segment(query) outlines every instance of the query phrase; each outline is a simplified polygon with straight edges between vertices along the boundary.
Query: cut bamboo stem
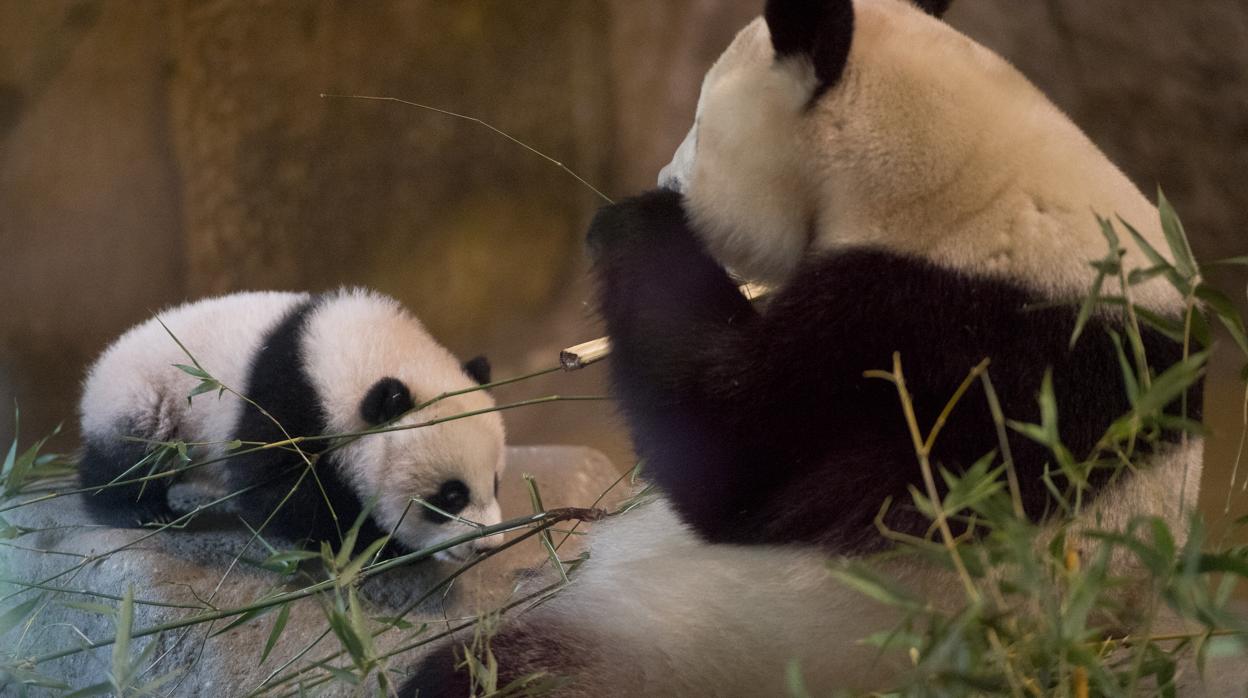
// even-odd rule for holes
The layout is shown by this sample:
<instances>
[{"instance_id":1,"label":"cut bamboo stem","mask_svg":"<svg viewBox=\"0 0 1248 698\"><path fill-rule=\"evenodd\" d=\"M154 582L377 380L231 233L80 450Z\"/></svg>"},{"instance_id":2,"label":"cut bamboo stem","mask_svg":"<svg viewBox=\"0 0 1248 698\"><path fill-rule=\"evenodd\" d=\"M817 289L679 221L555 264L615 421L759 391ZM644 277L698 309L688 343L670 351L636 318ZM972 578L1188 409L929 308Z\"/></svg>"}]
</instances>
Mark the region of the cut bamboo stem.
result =
<instances>
[{"instance_id":1,"label":"cut bamboo stem","mask_svg":"<svg viewBox=\"0 0 1248 698\"><path fill-rule=\"evenodd\" d=\"M610 351L610 342L608 337L601 337L565 348L560 352L559 359L560 364L565 371L571 371L580 369L597 362L609 355ZM760 284L747 283L738 288L751 301L756 300L767 294L770 289Z\"/></svg>"}]
</instances>

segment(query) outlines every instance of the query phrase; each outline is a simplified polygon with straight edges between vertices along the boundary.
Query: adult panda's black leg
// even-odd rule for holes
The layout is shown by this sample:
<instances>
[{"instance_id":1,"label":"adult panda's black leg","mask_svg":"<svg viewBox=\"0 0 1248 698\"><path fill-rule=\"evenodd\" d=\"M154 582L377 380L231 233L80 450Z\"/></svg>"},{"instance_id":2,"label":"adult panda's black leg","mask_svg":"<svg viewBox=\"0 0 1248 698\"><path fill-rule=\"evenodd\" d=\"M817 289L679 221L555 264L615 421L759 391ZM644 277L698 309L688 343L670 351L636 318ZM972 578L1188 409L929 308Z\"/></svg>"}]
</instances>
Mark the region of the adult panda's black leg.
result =
<instances>
[{"instance_id":1,"label":"adult panda's black leg","mask_svg":"<svg viewBox=\"0 0 1248 698\"><path fill-rule=\"evenodd\" d=\"M131 480L148 475L151 469L143 465L136 467L147 455L145 447L137 442L117 441L113 443L102 443L96 439L88 438L78 467L79 481L83 488L101 488L83 495L83 501L93 519L102 524L115 527L136 527L151 523L162 523L172 520L175 515L167 501L169 478L159 478L140 483L109 485L113 481Z\"/></svg>"}]
</instances>

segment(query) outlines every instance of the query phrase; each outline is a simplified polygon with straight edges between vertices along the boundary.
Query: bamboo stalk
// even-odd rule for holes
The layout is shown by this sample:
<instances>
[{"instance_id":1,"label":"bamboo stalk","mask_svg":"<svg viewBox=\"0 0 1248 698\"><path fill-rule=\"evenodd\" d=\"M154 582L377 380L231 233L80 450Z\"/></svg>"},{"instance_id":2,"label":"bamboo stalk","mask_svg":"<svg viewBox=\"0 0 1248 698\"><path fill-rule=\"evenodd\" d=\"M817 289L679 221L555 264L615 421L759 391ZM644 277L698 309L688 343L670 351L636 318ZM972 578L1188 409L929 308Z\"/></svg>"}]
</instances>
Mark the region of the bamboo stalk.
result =
<instances>
[{"instance_id":1,"label":"bamboo stalk","mask_svg":"<svg viewBox=\"0 0 1248 698\"><path fill-rule=\"evenodd\" d=\"M565 348L559 354L559 363L565 371L573 371L586 367L607 357L611 351L609 337L601 337ZM759 299L768 293L770 289L760 284L748 283L739 287L740 291L751 301Z\"/></svg>"}]
</instances>

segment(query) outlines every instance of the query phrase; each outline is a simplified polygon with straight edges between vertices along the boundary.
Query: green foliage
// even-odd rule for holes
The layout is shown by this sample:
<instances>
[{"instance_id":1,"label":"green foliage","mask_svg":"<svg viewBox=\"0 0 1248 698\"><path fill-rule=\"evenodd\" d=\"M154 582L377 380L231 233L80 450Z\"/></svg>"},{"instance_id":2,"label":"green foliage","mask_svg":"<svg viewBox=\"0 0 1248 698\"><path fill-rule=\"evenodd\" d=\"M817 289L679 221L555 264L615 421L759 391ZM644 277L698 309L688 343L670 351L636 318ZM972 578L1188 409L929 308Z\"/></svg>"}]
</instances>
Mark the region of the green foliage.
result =
<instances>
[{"instance_id":1,"label":"green foliage","mask_svg":"<svg viewBox=\"0 0 1248 698\"><path fill-rule=\"evenodd\" d=\"M19 452L20 418L20 409L15 406L14 423L15 436L0 466L0 501L25 493L34 485L57 481L75 473L75 464L68 458L59 454L45 454L41 453L48 441L59 434L61 430L60 424L50 433L37 440L30 446Z\"/></svg>"}]
</instances>

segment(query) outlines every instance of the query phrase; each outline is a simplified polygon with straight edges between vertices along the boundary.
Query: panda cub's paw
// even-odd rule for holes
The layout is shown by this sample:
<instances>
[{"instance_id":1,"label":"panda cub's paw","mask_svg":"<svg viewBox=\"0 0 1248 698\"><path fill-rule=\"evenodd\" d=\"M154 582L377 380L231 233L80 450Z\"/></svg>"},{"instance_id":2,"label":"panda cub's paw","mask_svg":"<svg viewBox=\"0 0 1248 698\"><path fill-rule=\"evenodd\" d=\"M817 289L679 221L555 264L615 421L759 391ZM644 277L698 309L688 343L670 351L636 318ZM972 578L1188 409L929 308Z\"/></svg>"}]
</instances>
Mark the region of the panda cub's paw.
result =
<instances>
[{"instance_id":1,"label":"panda cub's paw","mask_svg":"<svg viewBox=\"0 0 1248 698\"><path fill-rule=\"evenodd\" d=\"M689 235L680 193L661 189L647 192L601 208L594 217L587 235L587 246L591 259L596 262L604 260L623 248L640 243L653 243Z\"/></svg>"}]
</instances>

